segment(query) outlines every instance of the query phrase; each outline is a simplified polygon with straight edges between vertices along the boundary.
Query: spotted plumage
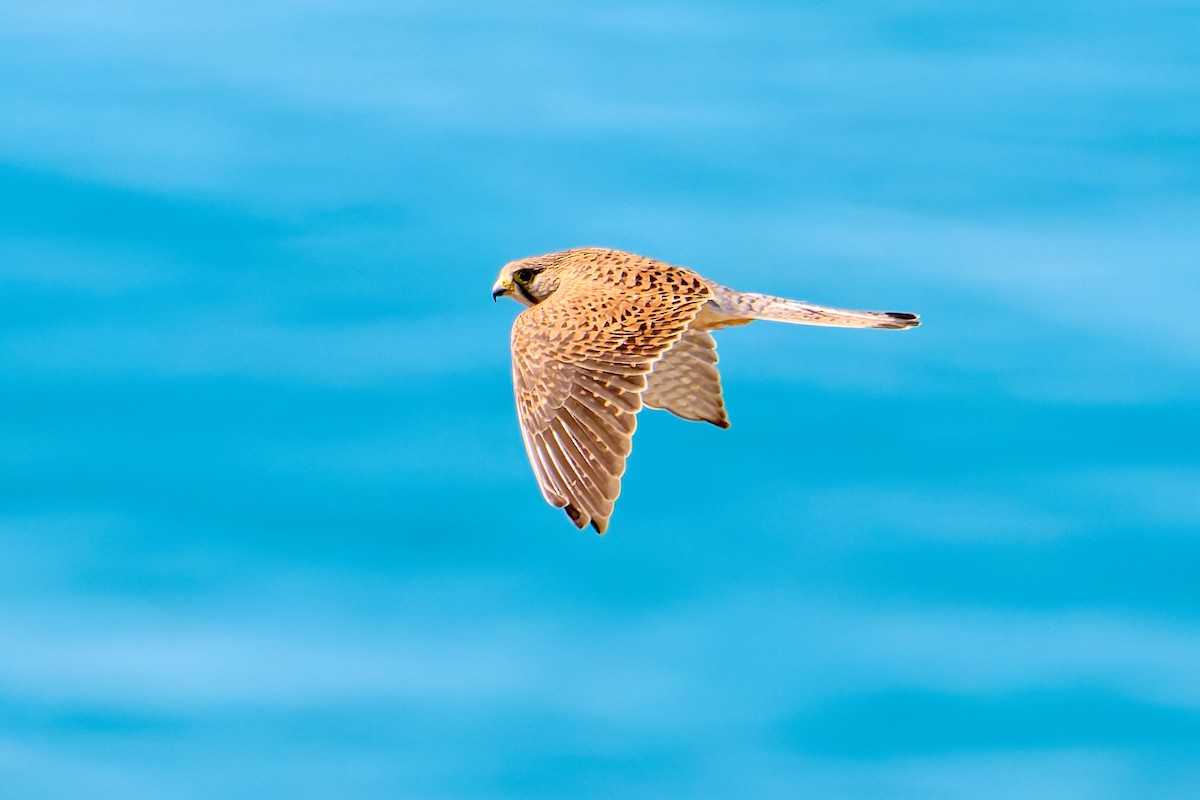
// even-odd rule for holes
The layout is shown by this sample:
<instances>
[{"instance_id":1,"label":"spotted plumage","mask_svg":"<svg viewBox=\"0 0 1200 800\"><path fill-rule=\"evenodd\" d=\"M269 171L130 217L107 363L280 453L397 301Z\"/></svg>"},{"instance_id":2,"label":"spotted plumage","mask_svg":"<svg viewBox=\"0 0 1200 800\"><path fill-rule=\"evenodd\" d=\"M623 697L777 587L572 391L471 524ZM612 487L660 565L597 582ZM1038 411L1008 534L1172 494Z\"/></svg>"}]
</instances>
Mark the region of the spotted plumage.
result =
<instances>
[{"instance_id":1,"label":"spotted plumage","mask_svg":"<svg viewBox=\"0 0 1200 800\"><path fill-rule=\"evenodd\" d=\"M587 247L519 260L505 266L493 288L493 298L507 294L528 307L514 322L511 339L516 406L524 444L544 498L582 528L590 524L601 534L607 529L636 427L636 416L643 405L667 410L683 418L729 427L721 392L713 330L761 319L840 327L909 328L919 325L917 315L836 309L766 295L738 293L688 270L627 252Z\"/></svg>"}]
</instances>

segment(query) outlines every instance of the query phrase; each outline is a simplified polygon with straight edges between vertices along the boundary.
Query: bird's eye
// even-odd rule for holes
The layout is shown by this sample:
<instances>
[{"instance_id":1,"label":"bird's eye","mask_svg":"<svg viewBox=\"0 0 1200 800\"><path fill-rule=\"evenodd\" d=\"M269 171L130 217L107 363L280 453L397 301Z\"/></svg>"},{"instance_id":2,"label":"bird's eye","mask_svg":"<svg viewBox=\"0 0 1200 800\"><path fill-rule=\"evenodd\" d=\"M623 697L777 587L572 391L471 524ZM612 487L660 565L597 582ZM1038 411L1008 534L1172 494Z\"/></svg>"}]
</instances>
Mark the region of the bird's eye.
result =
<instances>
[{"instance_id":1,"label":"bird's eye","mask_svg":"<svg viewBox=\"0 0 1200 800\"><path fill-rule=\"evenodd\" d=\"M534 274L532 270L526 269L522 269L514 272L514 278L518 283L527 284L533 280Z\"/></svg>"}]
</instances>

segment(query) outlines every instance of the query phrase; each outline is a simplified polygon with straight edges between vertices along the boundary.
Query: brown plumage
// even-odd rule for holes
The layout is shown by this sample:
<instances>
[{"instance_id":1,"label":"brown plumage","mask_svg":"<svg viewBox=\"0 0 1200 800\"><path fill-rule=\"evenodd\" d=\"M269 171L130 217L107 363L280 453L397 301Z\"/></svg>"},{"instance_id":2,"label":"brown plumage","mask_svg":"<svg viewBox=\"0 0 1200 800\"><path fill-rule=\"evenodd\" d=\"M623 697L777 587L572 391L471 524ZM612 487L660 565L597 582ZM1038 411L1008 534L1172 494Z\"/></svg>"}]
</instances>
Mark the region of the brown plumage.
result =
<instances>
[{"instance_id":1,"label":"brown plumage","mask_svg":"<svg viewBox=\"0 0 1200 800\"><path fill-rule=\"evenodd\" d=\"M493 289L493 298L509 294L529 308L517 317L512 330L513 375L518 417L527 453L546 501L564 510L580 529L590 524L600 533L605 532L617 497L641 406L668 410L685 419L707 421L726 429L729 425L721 393L713 330L761 319L841 327L910 328L920 324L915 314L834 309L765 295L739 293L705 279L690 270L621 251L583 248L524 259L505 265Z\"/></svg>"}]
</instances>

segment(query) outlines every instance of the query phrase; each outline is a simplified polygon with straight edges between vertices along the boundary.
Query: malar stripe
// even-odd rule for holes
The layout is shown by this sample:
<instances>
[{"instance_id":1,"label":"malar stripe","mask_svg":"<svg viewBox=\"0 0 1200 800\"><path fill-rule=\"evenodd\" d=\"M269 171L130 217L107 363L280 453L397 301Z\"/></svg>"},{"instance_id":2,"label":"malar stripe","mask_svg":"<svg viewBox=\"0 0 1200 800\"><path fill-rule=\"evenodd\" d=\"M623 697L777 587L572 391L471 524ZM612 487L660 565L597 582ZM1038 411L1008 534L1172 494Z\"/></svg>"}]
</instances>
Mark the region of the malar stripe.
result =
<instances>
[{"instance_id":1,"label":"malar stripe","mask_svg":"<svg viewBox=\"0 0 1200 800\"><path fill-rule=\"evenodd\" d=\"M531 306L537 305L538 301L532 296L524 285L518 282L514 281L512 282L524 298L529 301Z\"/></svg>"}]
</instances>

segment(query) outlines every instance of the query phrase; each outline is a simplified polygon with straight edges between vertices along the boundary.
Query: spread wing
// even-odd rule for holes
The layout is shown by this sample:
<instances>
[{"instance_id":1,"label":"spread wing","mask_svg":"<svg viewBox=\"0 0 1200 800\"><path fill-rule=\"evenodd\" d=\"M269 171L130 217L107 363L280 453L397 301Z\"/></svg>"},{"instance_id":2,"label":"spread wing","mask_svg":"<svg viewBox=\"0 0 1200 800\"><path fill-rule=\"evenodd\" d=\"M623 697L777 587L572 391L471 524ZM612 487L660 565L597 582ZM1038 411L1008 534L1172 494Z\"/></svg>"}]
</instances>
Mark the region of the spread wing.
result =
<instances>
[{"instance_id":1,"label":"spread wing","mask_svg":"<svg viewBox=\"0 0 1200 800\"><path fill-rule=\"evenodd\" d=\"M729 424L724 405L717 363L716 345L711 333L693 328L686 331L680 339L653 365L643 397L645 405L652 408L664 409L685 419L710 422L722 428L728 428Z\"/></svg>"},{"instance_id":2,"label":"spread wing","mask_svg":"<svg viewBox=\"0 0 1200 800\"><path fill-rule=\"evenodd\" d=\"M583 291L561 286L549 299L519 314L512 331L514 387L519 421L526 450L545 500L555 507L563 508L578 528L590 523L600 534L606 530L619 489L651 366L681 337L708 296L708 288L698 281L672 282L673 289L654 286L639 292L623 291L621 286L589 284Z\"/></svg>"}]
</instances>

